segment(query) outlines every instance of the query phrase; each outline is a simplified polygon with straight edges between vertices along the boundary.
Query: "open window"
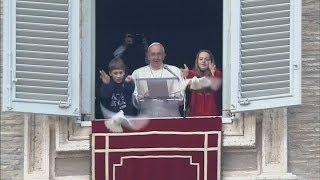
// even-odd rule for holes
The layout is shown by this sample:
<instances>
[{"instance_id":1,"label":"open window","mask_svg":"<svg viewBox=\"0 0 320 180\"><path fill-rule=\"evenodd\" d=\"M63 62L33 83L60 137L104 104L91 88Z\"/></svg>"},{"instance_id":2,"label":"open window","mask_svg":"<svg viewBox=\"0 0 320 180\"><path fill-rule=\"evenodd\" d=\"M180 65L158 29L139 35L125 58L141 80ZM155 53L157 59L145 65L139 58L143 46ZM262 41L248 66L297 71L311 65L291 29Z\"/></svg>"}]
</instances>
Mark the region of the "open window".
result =
<instances>
[{"instance_id":1,"label":"open window","mask_svg":"<svg viewBox=\"0 0 320 180\"><path fill-rule=\"evenodd\" d=\"M107 70L108 62L114 58L114 52L121 44L126 34L130 33L133 38L133 47L143 47L140 40L142 35L147 39L148 45L155 41L161 43L165 46L166 55L164 63L182 68L183 64L187 64L190 69L194 67L197 52L201 49L208 49L213 52L216 64L219 69L222 69L222 28L223 0L216 1L202 0L196 2L194 1L171 1L167 0L157 1L138 1L124 0L122 1L96 1L96 82L96 97L95 110L96 118L103 118L100 109L101 96L100 93L100 88L102 81L100 80L98 70L102 69ZM125 62L131 72L139 67L146 66L144 54L136 56L132 53L133 58L127 58L130 60ZM219 100L221 108L221 98L222 94L221 91Z\"/></svg>"},{"instance_id":2,"label":"open window","mask_svg":"<svg viewBox=\"0 0 320 180\"><path fill-rule=\"evenodd\" d=\"M111 54L124 31L143 33L152 41L161 41L166 48L166 63L181 67L185 62L189 67L193 67L195 53L202 48L207 48L213 51L218 67L223 69L223 110L235 112L300 104L301 97L301 1L280 0L240 1L223 0L219 1L203 0L195 2L165 1L152 2L148 1L96 1L94 19L78 15L81 7L84 13L91 6L80 6L80 0L4 0L3 33L3 56L2 110L74 116L78 116L82 113L93 114L94 104L94 94L90 89L94 85L93 91L99 89L98 69L106 66ZM85 36L80 40L80 33L85 32L96 37L93 44L88 43ZM96 52L95 60L89 55L92 51ZM91 27L93 21L97 22L95 27ZM92 85L92 80L98 82ZM94 77L89 79L91 73ZM89 119L94 119L93 115Z\"/></svg>"}]
</instances>

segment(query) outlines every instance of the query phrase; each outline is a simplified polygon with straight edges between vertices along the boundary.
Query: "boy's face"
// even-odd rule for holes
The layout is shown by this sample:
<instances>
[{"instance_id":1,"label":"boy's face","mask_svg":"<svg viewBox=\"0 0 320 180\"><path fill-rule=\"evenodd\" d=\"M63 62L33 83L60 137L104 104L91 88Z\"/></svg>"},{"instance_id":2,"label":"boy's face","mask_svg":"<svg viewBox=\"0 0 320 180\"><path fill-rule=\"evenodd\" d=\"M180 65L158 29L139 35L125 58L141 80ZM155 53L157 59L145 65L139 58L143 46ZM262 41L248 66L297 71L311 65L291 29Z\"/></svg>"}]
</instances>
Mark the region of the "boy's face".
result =
<instances>
[{"instance_id":1,"label":"boy's face","mask_svg":"<svg viewBox=\"0 0 320 180\"><path fill-rule=\"evenodd\" d=\"M113 80L117 83L121 83L123 78L124 78L125 72L124 70L120 69L115 69L109 72L109 73Z\"/></svg>"}]
</instances>

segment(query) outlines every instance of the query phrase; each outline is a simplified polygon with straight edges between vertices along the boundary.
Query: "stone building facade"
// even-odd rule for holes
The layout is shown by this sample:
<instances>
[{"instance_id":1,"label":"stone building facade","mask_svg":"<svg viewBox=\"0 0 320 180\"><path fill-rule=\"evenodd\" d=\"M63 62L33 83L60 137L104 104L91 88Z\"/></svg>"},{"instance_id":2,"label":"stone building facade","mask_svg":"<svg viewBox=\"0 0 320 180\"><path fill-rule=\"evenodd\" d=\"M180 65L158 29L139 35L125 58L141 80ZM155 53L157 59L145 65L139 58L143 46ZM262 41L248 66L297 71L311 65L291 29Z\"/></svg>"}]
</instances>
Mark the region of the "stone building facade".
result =
<instances>
[{"instance_id":1,"label":"stone building facade","mask_svg":"<svg viewBox=\"0 0 320 180\"><path fill-rule=\"evenodd\" d=\"M320 178L320 0L303 0L302 7L302 105L293 107L258 111L236 115L239 120L229 124L224 124L222 175L224 179L292 179L315 180ZM90 137L90 127L81 127L74 119L61 116L55 116L21 113L7 113L1 112L1 147L0 151L1 155L0 178L4 180L29 179L90 179L91 166ZM2 33L3 23L3 0L0 0L1 16L1 44L3 39ZM85 7L86 0L82 0L82 11ZM3 61L2 45L1 47L0 60ZM1 80L1 87L4 85ZM2 72L0 75L2 81Z\"/></svg>"}]
</instances>

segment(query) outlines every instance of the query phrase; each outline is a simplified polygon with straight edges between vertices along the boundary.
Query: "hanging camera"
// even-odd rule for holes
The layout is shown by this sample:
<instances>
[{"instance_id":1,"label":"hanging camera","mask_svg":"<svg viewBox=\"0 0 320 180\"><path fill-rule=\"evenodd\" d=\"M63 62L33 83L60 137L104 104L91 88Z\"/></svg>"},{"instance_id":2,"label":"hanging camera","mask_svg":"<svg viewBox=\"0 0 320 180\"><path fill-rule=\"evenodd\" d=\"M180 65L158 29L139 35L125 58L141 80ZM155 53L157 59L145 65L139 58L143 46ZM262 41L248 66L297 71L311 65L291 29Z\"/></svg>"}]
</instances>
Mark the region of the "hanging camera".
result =
<instances>
[{"instance_id":1,"label":"hanging camera","mask_svg":"<svg viewBox=\"0 0 320 180\"><path fill-rule=\"evenodd\" d=\"M133 44L138 45L144 45L145 41L144 43L145 39L145 36L142 34L137 33L132 36L133 40Z\"/></svg>"}]
</instances>

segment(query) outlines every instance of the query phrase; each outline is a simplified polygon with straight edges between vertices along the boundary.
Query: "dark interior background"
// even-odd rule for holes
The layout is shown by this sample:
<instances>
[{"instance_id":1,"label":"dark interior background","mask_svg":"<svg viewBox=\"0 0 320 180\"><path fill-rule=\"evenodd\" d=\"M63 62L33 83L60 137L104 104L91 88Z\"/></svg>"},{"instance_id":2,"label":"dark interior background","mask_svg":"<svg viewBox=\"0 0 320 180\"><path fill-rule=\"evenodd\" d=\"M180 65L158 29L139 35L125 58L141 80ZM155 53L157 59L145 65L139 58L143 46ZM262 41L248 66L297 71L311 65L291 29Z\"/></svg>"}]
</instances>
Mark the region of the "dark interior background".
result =
<instances>
[{"instance_id":1,"label":"dark interior background","mask_svg":"<svg viewBox=\"0 0 320 180\"><path fill-rule=\"evenodd\" d=\"M216 63L218 68L222 69L222 17L223 11L222 0L199 0L195 1L175 0L109 0L105 1L101 0L96 0L96 118L102 118L99 108L99 91L101 83L98 71L100 69L107 69L108 62L113 58L113 51L120 45L123 34L129 32L143 34L147 37L149 44L155 41L162 43L165 47L166 53L165 63L178 66L183 68L183 64L187 64L190 68L194 66L194 62L196 54L200 49L208 49L212 51L215 57Z\"/></svg>"}]
</instances>

